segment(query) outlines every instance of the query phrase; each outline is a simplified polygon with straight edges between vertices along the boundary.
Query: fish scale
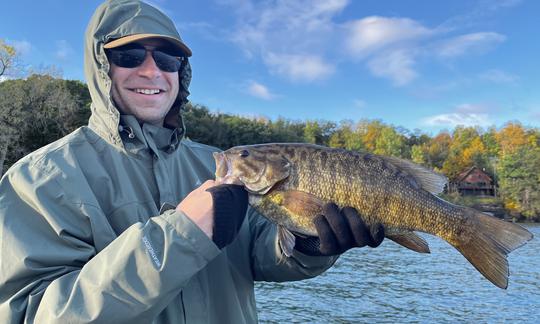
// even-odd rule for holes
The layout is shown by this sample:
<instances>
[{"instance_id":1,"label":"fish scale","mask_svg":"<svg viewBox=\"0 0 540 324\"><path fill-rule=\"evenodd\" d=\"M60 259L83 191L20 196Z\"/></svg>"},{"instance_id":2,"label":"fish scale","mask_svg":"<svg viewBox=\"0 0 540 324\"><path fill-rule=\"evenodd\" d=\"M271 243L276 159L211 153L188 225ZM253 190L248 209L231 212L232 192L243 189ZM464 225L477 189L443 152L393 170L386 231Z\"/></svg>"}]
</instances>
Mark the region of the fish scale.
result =
<instances>
[{"instance_id":1,"label":"fish scale","mask_svg":"<svg viewBox=\"0 0 540 324\"><path fill-rule=\"evenodd\" d=\"M438 236L454 246L478 270L489 280L500 288L507 288L509 270L506 255L532 238L532 234L516 224L508 223L467 207L454 205L434 195L442 191L446 181L444 177L409 161L367 153L300 143L280 143L239 146L214 155L216 162L216 181L223 183L242 183L248 191L250 204L264 216L276 223L280 230L280 245L286 255L290 255L294 246L294 233L305 235L318 236L312 219L322 213L324 204L332 202L341 207L354 207L367 225L381 223L385 229L385 236L403 246L418 252L429 253L427 242L413 232L418 231Z\"/></svg>"}]
</instances>

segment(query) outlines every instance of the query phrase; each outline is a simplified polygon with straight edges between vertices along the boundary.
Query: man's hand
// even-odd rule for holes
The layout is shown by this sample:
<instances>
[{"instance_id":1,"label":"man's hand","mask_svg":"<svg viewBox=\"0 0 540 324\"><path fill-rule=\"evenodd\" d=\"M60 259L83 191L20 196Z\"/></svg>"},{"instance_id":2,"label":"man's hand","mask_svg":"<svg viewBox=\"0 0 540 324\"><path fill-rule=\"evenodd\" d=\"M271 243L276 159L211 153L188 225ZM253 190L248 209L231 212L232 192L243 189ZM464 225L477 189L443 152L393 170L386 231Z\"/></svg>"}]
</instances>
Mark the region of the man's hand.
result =
<instances>
[{"instance_id":1,"label":"man's hand","mask_svg":"<svg viewBox=\"0 0 540 324\"><path fill-rule=\"evenodd\" d=\"M220 249L230 244L236 237L245 217L248 204L248 194L242 185L223 184L219 185L213 180L209 180L193 191L177 206L176 210L181 211L195 223Z\"/></svg>"},{"instance_id":2,"label":"man's hand","mask_svg":"<svg viewBox=\"0 0 540 324\"><path fill-rule=\"evenodd\" d=\"M314 223L318 234L318 238L309 237L307 238L297 237L295 248L300 252L311 255L336 255L341 254L352 248L365 246L376 247L381 244L385 236L383 226L380 224L366 225L356 210L350 207L345 207L340 210L334 203L328 203L323 208L323 214L314 218Z\"/></svg>"},{"instance_id":3,"label":"man's hand","mask_svg":"<svg viewBox=\"0 0 540 324\"><path fill-rule=\"evenodd\" d=\"M195 223L211 240L213 236L214 216L214 204L212 195L206 190L216 185L214 180L207 180L200 186L188 194L180 203L176 208L177 211L181 211Z\"/></svg>"}]
</instances>

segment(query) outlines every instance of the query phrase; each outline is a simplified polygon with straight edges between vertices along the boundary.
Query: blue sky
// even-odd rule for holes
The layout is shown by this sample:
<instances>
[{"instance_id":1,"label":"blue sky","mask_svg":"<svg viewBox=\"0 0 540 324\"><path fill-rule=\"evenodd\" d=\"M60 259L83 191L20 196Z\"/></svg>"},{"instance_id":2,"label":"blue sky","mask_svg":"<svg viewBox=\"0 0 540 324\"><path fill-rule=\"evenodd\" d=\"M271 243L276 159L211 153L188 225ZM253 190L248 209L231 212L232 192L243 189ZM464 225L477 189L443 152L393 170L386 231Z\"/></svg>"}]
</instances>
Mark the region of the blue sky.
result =
<instances>
[{"instance_id":1,"label":"blue sky","mask_svg":"<svg viewBox=\"0 0 540 324\"><path fill-rule=\"evenodd\" d=\"M501 126L507 121L519 121L526 126L540 127L540 0L455 0L451 1L409 0L270 0L264 1L242 0L153 0L152 3L171 16L194 55L191 60L193 72L190 100L216 111L246 116L276 118L280 116L293 120L342 120L379 119L386 123L412 130L417 128L433 134L443 129L452 129L457 125ZM35 69L53 65L60 68L64 78L83 80L83 36L88 20L101 1L47 0L12 0L3 2L0 36L20 51L23 63Z\"/></svg>"}]
</instances>

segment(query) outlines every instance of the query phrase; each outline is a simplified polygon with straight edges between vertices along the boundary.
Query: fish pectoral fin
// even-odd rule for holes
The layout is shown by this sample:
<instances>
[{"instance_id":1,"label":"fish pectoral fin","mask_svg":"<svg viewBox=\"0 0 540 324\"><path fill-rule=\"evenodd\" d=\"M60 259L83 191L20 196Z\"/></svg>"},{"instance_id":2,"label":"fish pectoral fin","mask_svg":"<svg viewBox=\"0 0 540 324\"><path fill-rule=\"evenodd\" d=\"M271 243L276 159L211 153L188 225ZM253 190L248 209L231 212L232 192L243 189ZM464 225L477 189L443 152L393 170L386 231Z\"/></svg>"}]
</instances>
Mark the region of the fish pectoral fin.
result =
<instances>
[{"instance_id":1,"label":"fish pectoral fin","mask_svg":"<svg viewBox=\"0 0 540 324\"><path fill-rule=\"evenodd\" d=\"M280 204L289 211L297 215L309 217L311 218L322 213L322 208L325 203L324 201L312 194L303 191L295 190L289 190L282 193L283 198Z\"/></svg>"},{"instance_id":2,"label":"fish pectoral fin","mask_svg":"<svg viewBox=\"0 0 540 324\"><path fill-rule=\"evenodd\" d=\"M387 238L407 248L416 252L423 253L430 253L429 247L427 242L423 238L411 231L404 231L396 234L387 235Z\"/></svg>"},{"instance_id":3,"label":"fish pectoral fin","mask_svg":"<svg viewBox=\"0 0 540 324\"><path fill-rule=\"evenodd\" d=\"M278 241L280 246L283 253L286 257L290 257L292 254L294 249L296 237L293 233L283 226L278 225Z\"/></svg>"}]
</instances>

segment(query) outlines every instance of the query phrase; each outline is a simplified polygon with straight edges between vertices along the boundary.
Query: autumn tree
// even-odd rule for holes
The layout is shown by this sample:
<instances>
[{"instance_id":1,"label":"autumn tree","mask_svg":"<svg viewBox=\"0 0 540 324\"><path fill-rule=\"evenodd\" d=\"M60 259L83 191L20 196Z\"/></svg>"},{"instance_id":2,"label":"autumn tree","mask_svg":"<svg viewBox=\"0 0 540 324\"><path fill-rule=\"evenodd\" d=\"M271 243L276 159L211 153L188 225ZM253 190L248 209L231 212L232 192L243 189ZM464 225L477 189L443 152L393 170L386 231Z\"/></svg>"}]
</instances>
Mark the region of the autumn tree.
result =
<instances>
[{"instance_id":1,"label":"autumn tree","mask_svg":"<svg viewBox=\"0 0 540 324\"><path fill-rule=\"evenodd\" d=\"M444 173L450 180L454 180L459 174L463 170L474 165L476 156L474 154L474 149L479 148L474 146L479 144L477 139L480 135L480 128L459 126L454 129L452 136L452 140L450 144L448 155L443 164L442 169Z\"/></svg>"},{"instance_id":2,"label":"autumn tree","mask_svg":"<svg viewBox=\"0 0 540 324\"><path fill-rule=\"evenodd\" d=\"M412 146L411 151L411 157L414 162L430 167L438 171L441 171L449 153L449 149L452 141L451 135L447 132L441 132L433 138L423 143Z\"/></svg>"},{"instance_id":3,"label":"autumn tree","mask_svg":"<svg viewBox=\"0 0 540 324\"><path fill-rule=\"evenodd\" d=\"M376 147L373 153L382 155L399 157L404 158L410 158L410 151L407 145L407 140L404 135L397 132L395 128L387 125L386 125L380 130L380 135L375 142Z\"/></svg>"},{"instance_id":4,"label":"autumn tree","mask_svg":"<svg viewBox=\"0 0 540 324\"><path fill-rule=\"evenodd\" d=\"M506 154L512 154L521 147L531 142L526 130L521 124L514 122L507 123L497 134L496 138L500 148L500 152L503 156Z\"/></svg>"},{"instance_id":5,"label":"autumn tree","mask_svg":"<svg viewBox=\"0 0 540 324\"><path fill-rule=\"evenodd\" d=\"M8 74L15 66L17 61L18 55L16 49L12 46L7 44L4 40L0 39L0 77Z\"/></svg>"},{"instance_id":6,"label":"autumn tree","mask_svg":"<svg viewBox=\"0 0 540 324\"><path fill-rule=\"evenodd\" d=\"M343 148L350 150L362 150L364 147L362 140L361 135L356 128L351 120L341 120L339 127L330 135L328 146L332 147Z\"/></svg>"},{"instance_id":7,"label":"autumn tree","mask_svg":"<svg viewBox=\"0 0 540 324\"><path fill-rule=\"evenodd\" d=\"M463 149L462 158L465 164L471 166L476 166L480 168L484 168L488 166L488 162L486 153L487 151L480 137L478 136L473 139L467 147Z\"/></svg>"},{"instance_id":8,"label":"autumn tree","mask_svg":"<svg viewBox=\"0 0 540 324\"><path fill-rule=\"evenodd\" d=\"M370 121L364 120L358 123L358 132L361 137L363 146L366 150L376 154L406 158L410 158L410 150L407 144L407 138L396 130L393 126L387 125L378 120Z\"/></svg>"}]
</instances>

